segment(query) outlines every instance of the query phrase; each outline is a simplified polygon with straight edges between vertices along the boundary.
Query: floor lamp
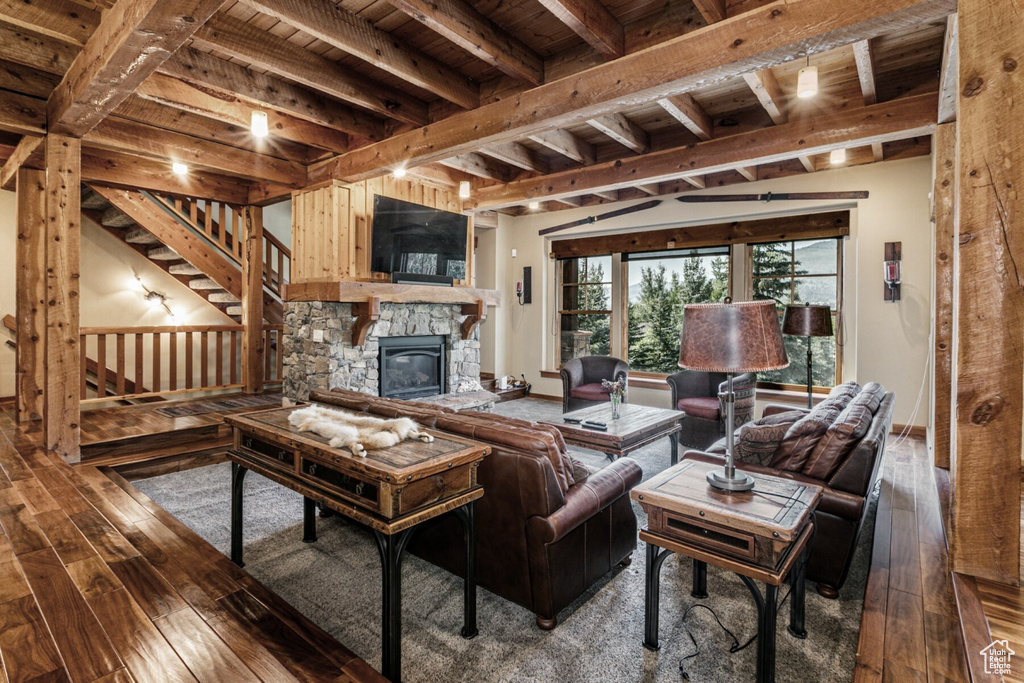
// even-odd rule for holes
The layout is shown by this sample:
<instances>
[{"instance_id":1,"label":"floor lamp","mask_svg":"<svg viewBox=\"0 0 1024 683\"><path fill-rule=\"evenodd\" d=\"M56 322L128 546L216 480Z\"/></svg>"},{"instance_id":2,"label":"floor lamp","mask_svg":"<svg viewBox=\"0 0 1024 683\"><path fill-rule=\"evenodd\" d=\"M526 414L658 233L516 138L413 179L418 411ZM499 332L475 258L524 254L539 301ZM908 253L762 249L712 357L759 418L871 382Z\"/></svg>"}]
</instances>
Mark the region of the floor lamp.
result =
<instances>
[{"instance_id":1,"label":"floor lamp","mask_svg":"<svg viewBox=\"0 0 1024 683\"><path fill-rule=\"evenodd\" d=\"M705 372L727 373L727 388L724 398L726 405L726 459L724 471L713 470L707 474L708 483L715 488L732 492L748 491L754 487L754 479L735 469L733 452L734 430L734 404L733 377L738 373L770 371L787 367L789 362L785 352L774 300L718 304L691 304L684 307L679 367Z\"/></svg>"},{"instance_id":2,"label":"floor lamp","mask_svg":"<svg viewBox=\"0 0 1024 683\"><path fill-rule=\"evenodd\" d=\"M832 316L830 307L826 305L787 305L785 312L782 327L783 334L795 336L803 336L807 338L807 374L808 408L812 408L812 360L811 337L824 337L833 336Z\"/></svg>"}]
</instances>

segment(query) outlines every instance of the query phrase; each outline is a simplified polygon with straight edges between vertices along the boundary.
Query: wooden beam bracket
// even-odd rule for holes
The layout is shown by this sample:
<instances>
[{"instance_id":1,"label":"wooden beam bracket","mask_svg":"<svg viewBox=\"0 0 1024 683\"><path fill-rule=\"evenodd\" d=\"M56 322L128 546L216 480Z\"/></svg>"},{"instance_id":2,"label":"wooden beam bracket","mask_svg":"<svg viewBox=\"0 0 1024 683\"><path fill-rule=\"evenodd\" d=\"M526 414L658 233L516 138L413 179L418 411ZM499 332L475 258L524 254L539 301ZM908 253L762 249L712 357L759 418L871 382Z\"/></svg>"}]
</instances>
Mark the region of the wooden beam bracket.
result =
<instances>
[{"instance_id":1,"label":"wooden beam bracket","mask_svg":"<svg viewBox=\"0 0 1024 683\"><path fill-rule=\"evenodd\" d=\"M370 326L378 320L380 316L380 297L373 296L368 298L365 302L356 303L352 304L352 316L356 318L353 324L351 342L353 346L362 346L365 342Z\"/></svg>"},{"instance_id":2,"label":"wooden beam bracket","mask_svg":"<svg viewBox=\"0 0 1024 683\"><path fill-rule=\"evenodd\" d=\"M463 341L471 339L474 331L479 324L487 319L487 305L485 301L478 299L475 303L469 304L463 304L461 311L463 315L467 316L463 322L461 328Z\"/></svg>"}]
</instances>

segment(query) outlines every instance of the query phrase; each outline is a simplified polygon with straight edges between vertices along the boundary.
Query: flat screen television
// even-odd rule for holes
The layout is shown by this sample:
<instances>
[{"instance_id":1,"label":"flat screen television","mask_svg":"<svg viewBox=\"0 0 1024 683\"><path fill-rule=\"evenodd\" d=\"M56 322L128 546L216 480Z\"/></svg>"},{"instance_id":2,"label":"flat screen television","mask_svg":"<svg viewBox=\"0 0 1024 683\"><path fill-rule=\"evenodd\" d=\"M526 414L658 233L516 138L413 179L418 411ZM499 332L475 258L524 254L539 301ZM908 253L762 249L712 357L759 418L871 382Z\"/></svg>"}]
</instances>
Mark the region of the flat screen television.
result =
<instances>
[{"instance_id":1,"label":"flat screen television","mask_svg":"<svg viewBox=\"0 0 1024 683\"><path fill-rule=\"evenodd\" d=\"M468 216L453 213L375 194L372 225L371 271L395 275L399 273L457 279L466 279L466 261Z\"/></svg>"}]
</instances>

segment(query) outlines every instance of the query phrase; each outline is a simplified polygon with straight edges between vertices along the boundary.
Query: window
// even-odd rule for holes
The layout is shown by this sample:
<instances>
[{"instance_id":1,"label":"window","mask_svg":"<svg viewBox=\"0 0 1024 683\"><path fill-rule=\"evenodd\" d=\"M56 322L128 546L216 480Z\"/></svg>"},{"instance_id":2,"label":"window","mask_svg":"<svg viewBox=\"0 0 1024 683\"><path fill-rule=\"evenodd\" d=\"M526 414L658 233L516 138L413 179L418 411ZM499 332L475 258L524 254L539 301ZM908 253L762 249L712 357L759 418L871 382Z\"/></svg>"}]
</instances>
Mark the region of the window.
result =
<instances>
[{"instance_id":1,"label":"window","mask_svg":"<svg viewBox=\"0 0 1024 683\"><path fill-rule=\"evenodd\" d=\"M725 246L687 250L622 255L627 265L627 357L632 371L673 374L679 370L678 364L683 305L691 303L702 303L722 300L729 294L730 268L729 248Z\"/></svg>"},{"instance_id":2,"label":"window","mask_svg":"<svg viewBox=\"0 0 1024 683\"><path fill-rule=\"evenodd\" d=\"M586 257L563 259L559 261L560 285L560 301L559 310L561 326L560 363L576 357L591 355L610 355L611 303L612 269L611 256L591 256Z\"/></svg>"},{"instance_id":3,"label":"window","mask_svg":"<svg viewBox=\"0 0 1024 683\"><path fill-rule=\"evenodd\" d=\"M841 308L841 239L821 239L755 244L750 246L752 299L775 299L781 319L787 303L807 303L829 305L832 311L834 329L840 331L835 319ZM762 386L794 389L806 387L806 364L807 338L785 335L784 341L791 364L786 369L758 374L758 384ZM836 371L839 366L835 337L810 337L812 353L812 382L815 387L831 387L840 381Z\"/></svg>"}]
</instances>

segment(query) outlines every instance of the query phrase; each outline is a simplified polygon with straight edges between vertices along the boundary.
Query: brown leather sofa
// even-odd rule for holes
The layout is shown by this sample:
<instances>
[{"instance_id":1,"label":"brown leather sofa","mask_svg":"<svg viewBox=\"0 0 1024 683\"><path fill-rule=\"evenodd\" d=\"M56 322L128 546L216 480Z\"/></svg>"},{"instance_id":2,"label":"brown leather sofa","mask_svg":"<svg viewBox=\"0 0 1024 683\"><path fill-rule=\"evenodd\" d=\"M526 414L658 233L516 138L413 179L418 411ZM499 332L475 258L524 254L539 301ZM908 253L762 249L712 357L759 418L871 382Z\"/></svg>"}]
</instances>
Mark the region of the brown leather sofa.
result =
<instances>
[{"instance_id":1,"label":"brown leather sofa","mask_svg":"<svg viewBox=\"0 0 1024 683\"><path fill-rule=\"evenodd\" d=\"M826 598L836 598L845 581L868 509L867 499L878 477L888 435L891 430L895 395L875 383L868 383L841 410L828 398L812 410L800 409L805 426L810 422L827 422L829 427L836 426L829 435L839 429L851 434L862 434L852 446L841 448L817 448L826 435L815 438L793 436L800 422L790 427L781 443L768 466L736 461L737 469L769 474L825 487L815 514L816 534L807 566L807 579L817 582L817 591ZM724 445L719 441L705 452L688 451L683 458L719 463L723 463ZM789 406L767 406L764 418L795 410ZM847 383L832 391L838 395ZM875 396L859 395L869 391ZM874 410L864 410L875 404Z\"/></svg>"},{"instance_id":2,"label":"brown leather sofa","mask_svg":"<svg viewBox=\"0 0 1024 683\"><path fill-rule=\"evenodd\" d=\"M572 463L560 434L555 428L488 413L455 412L446 408L335 389L331 391L312 391L310 400L387 417L409 416L425 426L490 444L493 452L482 461L477 476L486 493L476 504L477 581L483 587L534 612L540 629L555 628L558 613L618 564L628 565L637 542L637 524L628 493L641 479L642 471L634 460L624 457L595 472ZM463 528L450 514L424 524L410 543L411 551L456 575L465 576Z\"/></svg>"}]
</instances>

